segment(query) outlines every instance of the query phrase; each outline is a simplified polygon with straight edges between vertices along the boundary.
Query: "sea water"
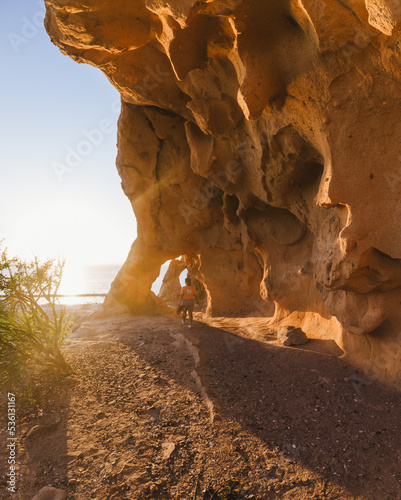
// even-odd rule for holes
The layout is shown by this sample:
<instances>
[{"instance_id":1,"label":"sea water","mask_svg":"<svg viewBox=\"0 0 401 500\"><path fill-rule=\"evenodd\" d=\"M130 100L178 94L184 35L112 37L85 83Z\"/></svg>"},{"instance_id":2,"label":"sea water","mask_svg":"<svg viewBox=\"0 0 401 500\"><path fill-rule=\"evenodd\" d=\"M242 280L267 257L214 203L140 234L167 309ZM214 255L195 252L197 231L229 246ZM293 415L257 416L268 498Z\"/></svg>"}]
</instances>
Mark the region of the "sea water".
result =
<instances>
[{"instance_id":1,"label":"sea water","mask_svg":"<svg viewBox=\"0 0 401 500\"><path fill-rule=\"evenodd\" d=\"M108 293L112 282L122 266L117 264L107 265L85 265L87 266L72 265L67 263L63 273L62 283L58 293L61 295L68 295L68 297L60 297L60 302L64 304L83 304L87 303L100 304L104 302L104 295ZM164 275L168 267L168 261L161 266L160 275L155 281L152 286L152 291L157 294L160 289ZM77 295L93 295L84 297L77 297ZM93 296L97 294L101 295Z\"/></svg>"}]
</instances>

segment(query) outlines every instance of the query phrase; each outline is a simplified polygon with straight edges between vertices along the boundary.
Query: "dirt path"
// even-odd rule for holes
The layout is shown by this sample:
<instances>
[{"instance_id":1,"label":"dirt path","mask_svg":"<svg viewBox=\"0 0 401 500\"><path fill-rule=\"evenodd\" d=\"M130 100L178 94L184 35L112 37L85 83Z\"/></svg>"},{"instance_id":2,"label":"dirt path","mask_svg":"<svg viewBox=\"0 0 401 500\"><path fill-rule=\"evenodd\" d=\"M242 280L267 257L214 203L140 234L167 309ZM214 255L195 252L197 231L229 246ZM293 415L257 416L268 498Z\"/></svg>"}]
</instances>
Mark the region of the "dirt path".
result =
<instances>
[{"instance_id":1,"label":"dirt path","mask_svg":"<svg viewBox=\"0 0 401 500\"><path fill-rule=\"evenodd\" d=\"M5 452L3 439L1 470L2 479L1 498L29 500L44 486L53 486L69 492L68 499L198 499L350 499L401 500L401 437L399 426L401 395L375 382L369 382L331 354L333 345L316 342L299 349L279 347L262 323L217 318L209 325L200 322L190 331L175 317L141 318L125 317L86 323L69 343L67 357L77 373L71 380L44 379L35 409L27 412L21 408L18 424L18 458L17 493L10 496L5 489Z\"/></svg>"}]
</instances>

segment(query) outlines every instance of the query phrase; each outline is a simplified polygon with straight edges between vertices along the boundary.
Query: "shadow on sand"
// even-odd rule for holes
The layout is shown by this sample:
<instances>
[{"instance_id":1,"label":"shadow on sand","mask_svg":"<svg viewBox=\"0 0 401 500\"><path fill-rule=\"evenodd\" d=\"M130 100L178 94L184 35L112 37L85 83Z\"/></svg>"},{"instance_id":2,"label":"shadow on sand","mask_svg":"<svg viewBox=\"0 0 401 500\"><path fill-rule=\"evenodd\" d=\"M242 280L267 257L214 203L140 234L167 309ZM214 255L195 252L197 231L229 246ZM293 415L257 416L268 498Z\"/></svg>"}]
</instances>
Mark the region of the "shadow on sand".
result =
<instances>
[{"instance_id":1,"label":"shadow on sand","mask_svg":"<svg viewBox=\"0 0 401 500\"><path fill-rule=\"evenodd\" d=\"M370 381L358 375L355 369L333 356L318 351L340 353L330 341L316 340L301 348L286 348L241 337L221 329L198 323L192 330L185 329L176 321L171 322L199 352L199 362L196 369L220 419L236 420L245 430L254 434L271 448L279 449L298 463L357 495L370 500L401 499L401 434L399 430L399 416L401 412L401 394L375 381ZM157 360L157 368L170 377L176 378L176 372L167 359ZM152 349L135 351L148 363L155 366ZM177 381L187 389L195 390L188 377ZM121 340L130 345L130 336L121 336ZM155 319L155 327L159 323L167 319ZM270 493L259 498L272 498Z\"/></svg>"}]
</instances>

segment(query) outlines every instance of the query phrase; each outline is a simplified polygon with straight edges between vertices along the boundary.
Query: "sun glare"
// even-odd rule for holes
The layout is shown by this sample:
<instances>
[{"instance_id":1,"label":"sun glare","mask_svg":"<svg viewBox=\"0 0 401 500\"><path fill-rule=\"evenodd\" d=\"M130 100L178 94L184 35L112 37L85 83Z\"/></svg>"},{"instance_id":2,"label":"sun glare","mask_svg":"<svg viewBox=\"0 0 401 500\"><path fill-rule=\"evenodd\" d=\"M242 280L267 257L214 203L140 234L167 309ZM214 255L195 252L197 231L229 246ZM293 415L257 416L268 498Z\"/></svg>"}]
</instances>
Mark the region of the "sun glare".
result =
<instances>
[{"instance_id":1,"label":"sun glare","mask_svg":"<svg viewBox=\"0 0 401 500\"><path fill-rule=\"evenodd\" d=\"M54 203L52 199L47 202L39 200L34 211L27 209L16 215L15 225L19 228L19 233L11 239L5 237L5 244L13 254L29 260L36 255L41 261L50 258L66 259L67 265L77 268L89 265L123 263L128 252L131 239L127 233L126 228L119 227L119 221L112 222L107 213L72 201L68 203ZM125 235L126 244L115 244L121 234ZM112 227L111 234L106 234L105 227ZM77 273L75 279L79 279Z\"/></svg>"},{"instance_id":2,"label":"sun glare","mask_svg":"<svg viewBox=\"0 0 401 500\"><path fill-rule=\"evenodd\" d=\"M70 265L67 264L64 269L61 286L60 285L59 294L62 295L72 295L85 292L84 271L82 267Z\"/></svg>"}]
</instances>

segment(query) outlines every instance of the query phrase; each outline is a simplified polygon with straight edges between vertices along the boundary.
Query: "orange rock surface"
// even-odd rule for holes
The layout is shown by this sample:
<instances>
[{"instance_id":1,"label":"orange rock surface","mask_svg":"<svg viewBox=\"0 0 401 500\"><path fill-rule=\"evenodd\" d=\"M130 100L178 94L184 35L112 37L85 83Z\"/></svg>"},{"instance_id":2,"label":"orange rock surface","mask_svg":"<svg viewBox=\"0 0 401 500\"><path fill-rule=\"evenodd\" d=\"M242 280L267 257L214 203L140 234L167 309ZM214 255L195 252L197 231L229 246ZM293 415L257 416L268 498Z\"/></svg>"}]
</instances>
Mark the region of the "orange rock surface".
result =
<instances>
[{"instance_id":1,"label":"orange rock surface","mask_svg":"<svg viewBox=\"0 0 401 500\"><path fill-rule=\"evenodd\" d=\"M119 121L117 166L125 195L130 199L138 222L138 237L105 302L105 308L123 307L142 314L162 311L165 304L149 290L163 262L183 255L191 265L191 273L205 284L211 315L263 315L273 324L300 326L311 337L336 340L351 361L373 376L401 385L401 235L401 8L398 0L220 0L210 1L178 0L47 0L46 26L53 42L76 61L89 63L101 69L121 94L122 108Z\"/></svg>"}]
</instances>

